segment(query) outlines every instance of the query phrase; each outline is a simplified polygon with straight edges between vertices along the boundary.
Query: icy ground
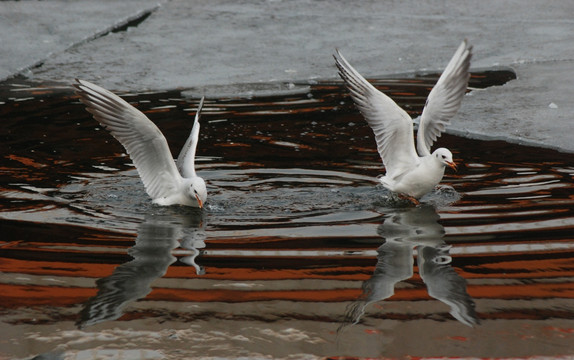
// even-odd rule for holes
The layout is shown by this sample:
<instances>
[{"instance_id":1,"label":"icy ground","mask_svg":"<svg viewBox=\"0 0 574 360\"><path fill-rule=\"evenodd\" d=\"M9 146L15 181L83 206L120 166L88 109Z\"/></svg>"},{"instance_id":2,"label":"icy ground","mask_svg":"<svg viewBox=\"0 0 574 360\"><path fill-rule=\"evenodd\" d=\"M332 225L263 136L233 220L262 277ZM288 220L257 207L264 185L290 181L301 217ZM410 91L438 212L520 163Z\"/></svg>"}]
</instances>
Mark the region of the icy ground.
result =
<instances>
[{"instance_id":1,"label":"icy ground","mask_svg":"<svg viewBox=\"0 0 574 360\"><path fill-rule=\"evenodd\" d=\"M442 69L462 39L467 38L474 46L473 68L511 66L519 78L503 86L474 92L466 98L449 131L471 137L502 139L574 152L574 120L574 16L574 1L425 1L283 1L279 0L259 1L155 1L139 0L94 2L53 0L48 2L25 1L0 1L0 81L18 74L39 81L71 81L76 77L92 81L113 90L134 91L194 88L216 97L224 88L226 96L235 89L263 89L270 83L337 78L331 54L337 47L365 77L413 71Z\"/></svg>"}]
</instances>

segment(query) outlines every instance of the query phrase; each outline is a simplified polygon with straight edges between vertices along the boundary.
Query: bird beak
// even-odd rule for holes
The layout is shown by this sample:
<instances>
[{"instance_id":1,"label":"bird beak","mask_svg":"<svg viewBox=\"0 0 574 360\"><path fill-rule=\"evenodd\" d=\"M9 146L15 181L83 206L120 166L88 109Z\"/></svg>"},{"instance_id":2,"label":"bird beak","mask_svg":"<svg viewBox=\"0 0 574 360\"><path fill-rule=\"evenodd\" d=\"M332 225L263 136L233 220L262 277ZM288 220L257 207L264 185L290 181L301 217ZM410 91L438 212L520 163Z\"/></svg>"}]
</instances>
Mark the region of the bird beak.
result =
<instances>
[{"instance_id":1,"label":"bird beak","mask_svg":"<svg viewBox=\"0 0 574 360\"><path fill-rule=\"evenodd\" d=\"M196 196L195 194L196 200L197 198L198 205L200 209L203 208L203 203L197 194Z\"/></svg>"},{"instance_id":2,"label":"bird beak","mask_svg":"<svg viewBox=\"0 0 574 360\"><path fill-rule=\"evenodd\" d=\"M457 165L453 162L447 162L447 165L456 171L457 171Z\"/></svg>"}]
</instances>

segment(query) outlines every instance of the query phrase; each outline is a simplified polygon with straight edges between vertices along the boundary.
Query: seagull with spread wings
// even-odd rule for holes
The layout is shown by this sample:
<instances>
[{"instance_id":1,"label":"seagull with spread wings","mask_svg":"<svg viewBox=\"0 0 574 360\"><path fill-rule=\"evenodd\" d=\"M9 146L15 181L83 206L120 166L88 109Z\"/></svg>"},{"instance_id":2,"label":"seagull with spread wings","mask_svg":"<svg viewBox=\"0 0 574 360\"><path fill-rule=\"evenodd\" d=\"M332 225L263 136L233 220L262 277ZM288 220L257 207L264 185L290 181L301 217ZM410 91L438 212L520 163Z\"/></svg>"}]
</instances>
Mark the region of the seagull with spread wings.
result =
<instances>
[{"instance_id":1,"label":"seagull with spread wings","mask_svg":"<svg viewBox=\"0 0 574 360\"><path fill-rule=\"evenodd\" d=\"M80 98L94 118L106 128L124 147L131 158L136 168L148 194L156 204L165 206L172 205L181 205L202 208L207 198L206 183L195 172L195 156L199 135L199 120L203 104L204 98L199 103L191 132L175 163L172 156L166 139L157 126L140 111L116 95L105 89L86 81L76 79L75 87Z\"/></svg>"},{"instance_id":2,"label":"seagull with spread wings","mask_svg":"<svg viewBox=\"0 0 574 360\"><path fill-rule=\"evenodd\" d=\"M418 204L418 199L432 190L442 179L446 165L456 170L451 151L445 148L439 148L431 153L430 148L444 130L459 109L468 84L470 62L472 55L472 48L465 39L460 45L429 95L422 113L417 134L417 143L415 148L413 133L413 119L389 97L377 89L353 68L338 50L334 56L341 77L348 87L351 97L373 131L379 152L387 173L379 179L384 187Z\"/></svg>"}]
</instances>

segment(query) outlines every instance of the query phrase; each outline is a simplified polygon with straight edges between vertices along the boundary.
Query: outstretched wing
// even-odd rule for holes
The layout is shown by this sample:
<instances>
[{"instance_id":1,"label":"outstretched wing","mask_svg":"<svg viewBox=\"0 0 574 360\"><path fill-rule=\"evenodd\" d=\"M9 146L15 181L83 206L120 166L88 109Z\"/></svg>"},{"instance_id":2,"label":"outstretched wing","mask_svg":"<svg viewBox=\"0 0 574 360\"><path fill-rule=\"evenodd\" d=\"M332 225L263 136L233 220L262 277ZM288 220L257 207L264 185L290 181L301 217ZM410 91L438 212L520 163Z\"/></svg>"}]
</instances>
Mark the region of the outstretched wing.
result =
<instances>
[{"instance_id":1,"label":"outstretched wing","mask_svg":"<svg viewBox=\"0 0 574 360\"><path fill-rule=\"evenodd\" d=\"M191 131L190 135L186 141L177 159L176 165L179 172L184 178L190 178L196 176L194 164L197 145L198 143L200 127L199 121L204 101L204 97L202 97L199 104L195 117L194 124Z\"/></svg>"},{"instance_id":2,"label":"outstretched wing","mask_svg":"<svg viewBox=\"0 0 574 360\"><path fill-rule=\"evenodd\" d=\"M78 83L74 84L81 101L86 105L88 111L123 145L137 169L148 194L154 199L166 196L177 188L182 179L178 172L165 138L156 125L152 122L141 112L116 95L105 89L86 81L75 79Z\"/></svg>"},{"instance_id":3,"label":"outstretched wing","mask_svg":"<svg viewBox=\"0 0 574 360\"><path fill-rule=\"evenodd\" d=\"M422 113L417 134L417 150L421 156L430 155L430 148L436 140L450 123L450 119L454 116L459 109L467 88L468 81L470 76L469 72L470 62L472 55L472 47L464 40L455 53L429 95Z\"/></svg>"},{"instance_id":4,"label":"outstretched wing","mask_svg":"<svg viewBox=\"0 0 574 360\"><path fill-rule=\"evenodd\" d=\"M378 151L386 168L387 175L391 178L416 165L419 161L414 147L413 130L413 122L410 116L389 97L375 88L348 63L338 50L334 56L341 77L345 82L350 92L352 98L374 133Z\"/></svg>"}]
</instances>

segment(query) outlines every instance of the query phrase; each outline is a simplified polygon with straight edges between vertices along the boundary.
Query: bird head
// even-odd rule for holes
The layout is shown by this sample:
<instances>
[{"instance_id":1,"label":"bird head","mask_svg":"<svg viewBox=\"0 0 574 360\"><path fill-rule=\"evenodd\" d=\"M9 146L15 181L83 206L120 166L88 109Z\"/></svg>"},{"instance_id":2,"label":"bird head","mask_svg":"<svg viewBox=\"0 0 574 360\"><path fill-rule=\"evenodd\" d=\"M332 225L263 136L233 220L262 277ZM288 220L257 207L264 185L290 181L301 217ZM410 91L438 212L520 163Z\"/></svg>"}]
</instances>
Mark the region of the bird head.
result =
<instances>
[{"instance_id":1,"label":"bird head","mask_svg":"<svg viewBox=\"0 0 574 360\"><path fill-rule=\"evenodd\" d=\"M205 181L199 176L194 176L191 180L189 187L189 196L197 202L199 208L203 207L207 199L207 193Z\"/></svg>"},{"instance_id":2,"label":"bird head","mask_svg":"<svg viewBox=\"0 0 574 360\"><path fill-rule=\"evenodd\" d=\"M448 149L444 148L439 148L434 151L432 155L442 164L446 166L450 167L456 171L457 167L453 160L452 155L452 154Z\"/></svg>"}]
</instances>

